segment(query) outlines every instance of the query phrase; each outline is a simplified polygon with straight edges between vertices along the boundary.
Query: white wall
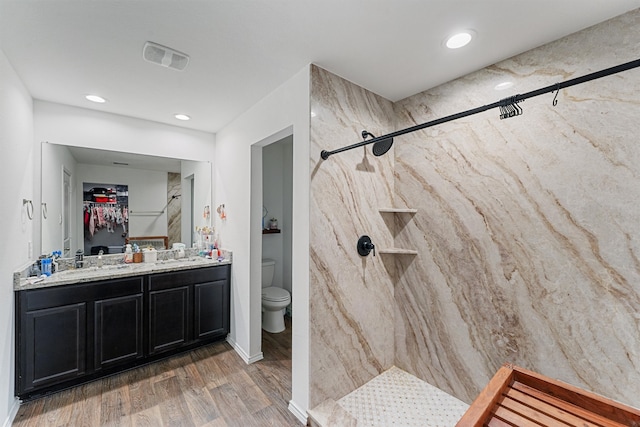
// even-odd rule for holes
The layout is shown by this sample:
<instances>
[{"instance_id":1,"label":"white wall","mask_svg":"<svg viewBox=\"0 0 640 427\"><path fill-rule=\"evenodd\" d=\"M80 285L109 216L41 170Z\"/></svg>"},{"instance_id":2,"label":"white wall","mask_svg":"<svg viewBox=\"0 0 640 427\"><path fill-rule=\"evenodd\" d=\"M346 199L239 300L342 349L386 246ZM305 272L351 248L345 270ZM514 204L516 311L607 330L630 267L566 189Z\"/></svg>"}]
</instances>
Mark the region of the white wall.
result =
<instances>
[{"instance_id":1,"label":"white wall","mask_svg":"<svg viewBox=\"0 0 640 427\"><path fill-rule=\"evenodd\" d=\"M212 160L214 149L215 135L207 133L140 119L59 104L36 100L34 104L35 126L35 136L37 141L47 141L59 144L101 149L189 160Z\"/></svg>"},{"instance_id":2,"label":"white wall","mask_svg":"<svg viewBox=\"0 0 640 427\"><path fill-rule=\"evenodd\" d=\"M22 199L34 199L34 161L36 148L33 137L33 106L31 97L0 49L0 149L2 153L0 157L0 193L3 201L0 205L0 224L4 225L2 244L0 246L0 425L8 426L18 407L18 402L14 395L14 300L12 272L20 268L29 261L28 248L34 237L34 222L26 218ZM39 213L39 203L34 202L35 213Z\"/></svg>"},{"instance_id":3,"label":"white wall","mask_svg":"<svg viewBox=\"0 0 640 427\"><path fill-rule=\"evenodd\" d=\"M232 299L232 320L230 340L240 354L248 360L254 360L261 355L261 227L262 191L251 192L252 169L252 144L266 145L293 133L293 220L291 225L293 232L293 306L297 307L293 320L293 379L291 408L299 414L308 410L309 374L308 333L309 225L309 67L305 66L301 71L222 130L216 135L215 190L215 205L226 204L227 218L223 224L217 217L215 222L225 246L233 250Z\"/></svg>"}]
</instances>

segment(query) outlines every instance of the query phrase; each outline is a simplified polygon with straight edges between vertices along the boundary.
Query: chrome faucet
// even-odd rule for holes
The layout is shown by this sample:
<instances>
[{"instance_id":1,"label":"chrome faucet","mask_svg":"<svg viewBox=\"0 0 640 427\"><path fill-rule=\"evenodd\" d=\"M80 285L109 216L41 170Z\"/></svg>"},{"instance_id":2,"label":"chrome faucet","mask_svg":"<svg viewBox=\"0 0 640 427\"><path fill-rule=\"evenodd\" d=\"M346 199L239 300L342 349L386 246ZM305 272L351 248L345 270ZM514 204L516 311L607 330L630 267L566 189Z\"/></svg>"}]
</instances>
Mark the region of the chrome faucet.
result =
<instances>
[{"instance_id":1,"label":"chrome faucet","mask_svg":"<svg viewBox=\"0 0 640 427\"><path fill-rule=\"evenodd\" d=\"M101 268L103 267L103 263L102 256L104 254L103 250L100 250L98 253L97 264L97 268Z\"/></svg>"}]
</instances>

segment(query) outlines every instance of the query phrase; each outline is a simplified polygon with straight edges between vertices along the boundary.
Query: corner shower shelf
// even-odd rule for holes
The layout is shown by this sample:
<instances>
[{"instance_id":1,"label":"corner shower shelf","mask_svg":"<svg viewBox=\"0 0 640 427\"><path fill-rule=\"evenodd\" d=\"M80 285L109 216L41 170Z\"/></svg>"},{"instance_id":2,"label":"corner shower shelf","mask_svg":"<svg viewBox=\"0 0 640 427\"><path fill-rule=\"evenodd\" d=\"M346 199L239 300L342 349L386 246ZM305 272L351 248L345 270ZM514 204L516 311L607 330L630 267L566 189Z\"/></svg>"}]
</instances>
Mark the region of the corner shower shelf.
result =
<instances>
[{"instance_id":1,"label":"corner shower shelf","mask_svg":"<svg viewBox=\"0 0 640 427\"><path fill-rule=\"evenodd\" d=\"M417 255L417 251L412 249L392 248L387 248L385 249L380 249L377 251L381 254L398 255ZM379 212L382 213L405 214L405 213L412 214L417 213L417 209L405 208L378 208Z\"/></svg>"},{"instance_id":2,"label":"corner shower shelf","mask_svg":"<svg viewBox=\"0 0 640 427\"><path fill-rule=\"evenodd\" d=\"M382 213L409 213L414 214L412 213L417 213L417 209L403 208L379 208L379 212Z\"/></svg>"},{"instance_id":3,"label":"corner shower shelf","mask_svg":"<svg viewBox=\"0 0 640 427\"><path fill-rule=\"evenodd\" d=\"M415 250L396 248L388 248L386 249L380 249L379 248L378 253L382 254L403 255L417 255L418 252Z\"/></svg>"}]
</instances>

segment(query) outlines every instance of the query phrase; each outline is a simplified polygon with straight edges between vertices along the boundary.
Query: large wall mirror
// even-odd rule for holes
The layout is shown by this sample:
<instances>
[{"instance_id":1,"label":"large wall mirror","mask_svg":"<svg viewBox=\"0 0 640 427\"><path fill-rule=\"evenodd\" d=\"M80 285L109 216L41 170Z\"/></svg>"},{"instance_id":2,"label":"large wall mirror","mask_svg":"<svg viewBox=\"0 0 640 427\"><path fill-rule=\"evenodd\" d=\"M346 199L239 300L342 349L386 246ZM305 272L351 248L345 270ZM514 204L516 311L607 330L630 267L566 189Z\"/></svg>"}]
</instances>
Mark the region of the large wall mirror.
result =
<instances>
[{"instance_id":1,"label":"large wall mirror","mask_svg":"<svg viewBox=\"0 0 640 427\"><path fill-rule=\"evenodd\" d=\"M92 241L100 232L104 236L111 232L114 238L109 240L109 253L121 251L119 237L168 236L169 247L178 242L192 246L194 227L211 226L211 218L207 213L211 211L212 191L212 171L210 162L175 159L42 142L41 147L41 253L45 254L60 249L65 257L71 257L80 248L89 256L89 248L100 246L100 240ZM127 189L127 204L118 203L117 192L123 192L123 187ZM87 217L99 213L107 217ZM113 221L108 217L113 211ZM89 228L95 232L88 233Z\"/></svg>"}]
</instances>

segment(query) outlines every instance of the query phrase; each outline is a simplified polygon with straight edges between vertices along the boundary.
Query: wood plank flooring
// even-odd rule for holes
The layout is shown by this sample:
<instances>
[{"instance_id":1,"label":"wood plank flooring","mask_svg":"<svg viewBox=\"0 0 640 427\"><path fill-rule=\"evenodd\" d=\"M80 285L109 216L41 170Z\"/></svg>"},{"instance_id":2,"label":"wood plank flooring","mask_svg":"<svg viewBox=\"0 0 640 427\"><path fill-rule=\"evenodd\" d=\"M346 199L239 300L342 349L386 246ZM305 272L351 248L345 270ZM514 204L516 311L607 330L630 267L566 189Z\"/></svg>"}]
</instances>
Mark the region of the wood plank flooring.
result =
<instances>
[{"instance_id":1,"label":"wood plank flooring","mask_svg":"<svg viewBox=\"0 0 640 427\"><path fill-rule=\"evenodd\" d=\"M189 426L226 427L299 426L303 425L287 409L291 394L291 320L287 318L286 331L279 334L263 333L262 347L265 359L247 366L227 342L213 344L158 362L22 404L13 423L15 427L74 426Z\"/></svg>"}]
</instances>

